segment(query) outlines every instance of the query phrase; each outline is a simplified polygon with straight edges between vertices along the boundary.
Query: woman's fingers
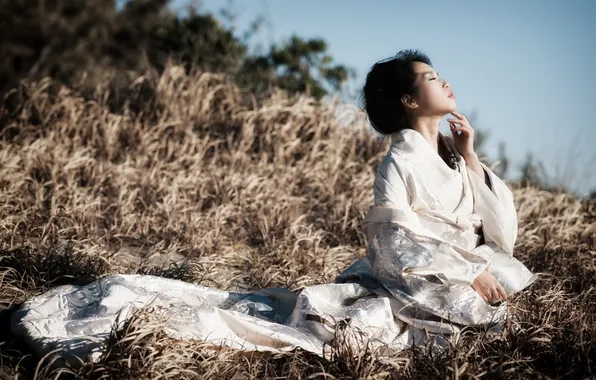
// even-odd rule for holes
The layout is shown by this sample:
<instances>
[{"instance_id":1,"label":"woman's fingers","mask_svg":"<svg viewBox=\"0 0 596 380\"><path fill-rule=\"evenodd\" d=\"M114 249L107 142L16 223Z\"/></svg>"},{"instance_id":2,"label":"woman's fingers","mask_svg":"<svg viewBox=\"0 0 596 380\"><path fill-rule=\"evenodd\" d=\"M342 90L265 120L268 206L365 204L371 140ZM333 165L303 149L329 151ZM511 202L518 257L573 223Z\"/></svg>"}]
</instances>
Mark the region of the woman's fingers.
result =
<instances>
[{"instance_id":1,"label":"woman's fingers","mask_svg":"<svg viewBox=\"0 0 596 380\"><path fill-rule=\"evenodd\" d=\"M508 296L503 287L499 283L493 288L489 290L489 299L494 302L506 300Z\"/></svg>"},{"instance_id":2,"label":"woman's fingers","mask_svg":"<svg viewBox=\"0 0 596 380\"><path fill-rule=\"evenodd\" d=\"M473 128L467 124L463 123L465 124L460 123L450 122L450 123L451 128L465 128L471 130L473 130ZM458 125L459 123L459 127Z\"/></svg>"},{"instance_id":3,"label":"woman's fingers","mask_svg":"<svg viewBox=\"0 0 596 380\"><path fill-rule=\"evenodd\" d=\"M501 284L499 283L497 287L497 290L502 300L506 300L508 297L508 296L505 290Z\"/></svg>"},{"instance_id":4,"label":"woman's fingers","mask_svg":"<svg viewBox=\"0 0 596 380\"><path fill-rule=\"evenodd\" d=\"M459 124L464 125L466 124L465 120L459 119L447 119L447 121L451 123L455 123Z\"/></svg>"},{"instance_id":5,"label":"woman's fingers","mask_svg":"<svg viewBox=\"0 0 596 380\"><path fill-rule=\"evenodd\" d=\"M473 132L471 130L464 127L454 127L450 129L452 130L450 131L454 132L461 131L465 134L469 135Z\"/></svg>"},{"instance_id":6,"label":"woman's fingers","mask_svg":"<svg viewBox=\"0 0 596 380\"><path fill-rule=\"evenodd\" d=\"M453 126L449 128L452 132L457 131L461 131L466 132L466 134L472 134L475 132L471 127L467 126L463 126L459 127L455 126Z\"/></svg>"},{"instance_id":7,"label":"woman's fingers","mask_svg":"<svg viewBox=\"0 0 596 380\"><path fill-rule=\"evenodd\" d=\"M469 124L469 123L459 121L461 120L452 119L448 119L448 121L450 124L451 125L459 124L460 125L463 127L467 127L471 129L473 129Z\"/></svg>"},{"instance_id":8,"label":"woman's fingers","mask_svg":"<svg viewBox=\"0 0 596 380\"><path fill-rule=\"evenodd\" d=\"M454 111L450 113L452 114L458 118L458 119L462 119L466 120L465 116L457 112Z\"/></svg>"},{"instance_id":9,"label":"woman's fingers","mask_svg":"<svg viewBox=\"0 0 596 380\"><path fill-rule=\"evenodd\" d=\"M491 302L495 302L499 300L498 291L497 293L496 289L491 289L490 292L490 296L489 298Z\"/></svg>"},{"instance_id":10,"label":"woman's fingers","mask_svg":"<svg viewBox=\"0 0 596 380\"><path fill-rule=\"evenodd\" d=\"M491 291L490 287L487 287L484 293L484 297L486 302L491 302L494 298Z\"/></svg>"},{"instance_id":11,"label":"woman's fingers","mask_svg":"<svg viewBox=\"0 0 596 380\"><path fill-rule=\"evenodd\" d=\"M474 282L472 287L485 302L495 302L503 300L507 300L508 296L500 282L493 276L488 272L483 272Z\"/></svg>"}]
</instances>

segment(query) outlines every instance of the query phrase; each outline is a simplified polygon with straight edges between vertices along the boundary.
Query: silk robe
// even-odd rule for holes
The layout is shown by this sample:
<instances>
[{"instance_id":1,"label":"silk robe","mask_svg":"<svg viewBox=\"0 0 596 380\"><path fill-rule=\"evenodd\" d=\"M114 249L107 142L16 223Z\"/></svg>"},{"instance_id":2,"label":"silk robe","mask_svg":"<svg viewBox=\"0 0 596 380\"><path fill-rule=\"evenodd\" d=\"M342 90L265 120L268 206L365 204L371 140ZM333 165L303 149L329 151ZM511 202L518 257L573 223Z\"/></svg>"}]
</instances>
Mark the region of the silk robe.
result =
<instances>
[{"instance_id":1,"label":"silk robe","mask_svg":"<svg viewBox=\"0 0 596 380\"><path fill-rule=\"evenodd\" d=\"M517 235L517 217L511 191L495 173L482 163L487 181L471 169L456 151L452 138L440 134L440 140L456 152L457 170L450 168L421 134L413 129L406 129L392 135L392 145L378 167L374 183L374 203L361 224L369 243L367 256L357 261L335 280L339 283L355 282L392 298L394 315L411 326L433 332L456 334L462 325L488 325L502 323L506 313L506 301L492 305L484 301L471 286L476 277L486 269L501 283L508 294L512 294L530 285L537 279L523 264L513 257L513 249ZM474 231L481 227L484 237L480 238Z\"/></svg>"},{"instance_id":2,"label":"silk robe","mask_svg":"<svg viewBox=\"0 0 596 380\"><path fill-rule=\"evenodd\" d=\"M415 130L407 129L392 135L392 144L389 151L379 166L374 183L374 205L369 211L361 226L371 241L376 230L374 222L389 221L397 223L418 236L428 237L444 249L437 262L417 273L440 273L451 282L470 285L477 276L490 265L490 256L497 251L513 256L513 247L517 237L517 216L511 191L486 165L481 164L490 181L490 186L469 167L462 156L458 154L458 170L449 168L424 137ZM476 248L477 239L474 233L474 227L482 226L486 244ZM446 141L452 138L443 136Z\"/></svg>"}]
</instances>

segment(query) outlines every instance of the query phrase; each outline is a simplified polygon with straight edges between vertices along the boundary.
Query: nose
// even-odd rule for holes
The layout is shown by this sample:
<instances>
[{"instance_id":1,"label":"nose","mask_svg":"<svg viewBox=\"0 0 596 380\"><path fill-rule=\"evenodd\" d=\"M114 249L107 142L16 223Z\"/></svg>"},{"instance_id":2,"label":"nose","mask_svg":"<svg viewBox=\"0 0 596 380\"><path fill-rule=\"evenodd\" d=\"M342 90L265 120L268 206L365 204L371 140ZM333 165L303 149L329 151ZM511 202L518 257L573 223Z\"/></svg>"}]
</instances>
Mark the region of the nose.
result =
<instances>
[{"instance_id":1,"label":"nose","mask_svg":"<svg viewBox=\"0 0 596 380\"><path fill-rule=\"evenodd\" d=\"M445 88L449 88L450 86L450 84L445 80L443 80L443 85Z\"/></svg>"}]
</instances>

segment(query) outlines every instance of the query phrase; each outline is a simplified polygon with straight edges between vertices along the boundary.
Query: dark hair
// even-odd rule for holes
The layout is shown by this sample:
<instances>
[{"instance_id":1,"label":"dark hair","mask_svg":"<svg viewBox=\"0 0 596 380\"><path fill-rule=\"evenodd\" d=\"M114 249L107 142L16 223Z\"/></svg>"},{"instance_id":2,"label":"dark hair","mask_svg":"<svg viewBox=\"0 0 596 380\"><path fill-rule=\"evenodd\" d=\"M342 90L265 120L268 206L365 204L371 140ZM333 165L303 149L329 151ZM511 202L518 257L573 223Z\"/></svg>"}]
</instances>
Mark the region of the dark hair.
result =
<instances>
[{"instance_id":1,"label":"dark hair","mask_svg":"<svg viewBox=\"0 0 596 380\"><path fill-rule=\"evenodd\" d=\"M401 101L402 96L406 94L414 95L418 92L414 84L415 76L412 65L415 60L432 66L431 62L427 55L416 50L407 49L399 51L394 57L382 60L374 64L368 74L361 96L364 101L363 109L367 114L372 127L380 134L387 135L410 127L404 107Z\"/></svg>"}]
</instances>

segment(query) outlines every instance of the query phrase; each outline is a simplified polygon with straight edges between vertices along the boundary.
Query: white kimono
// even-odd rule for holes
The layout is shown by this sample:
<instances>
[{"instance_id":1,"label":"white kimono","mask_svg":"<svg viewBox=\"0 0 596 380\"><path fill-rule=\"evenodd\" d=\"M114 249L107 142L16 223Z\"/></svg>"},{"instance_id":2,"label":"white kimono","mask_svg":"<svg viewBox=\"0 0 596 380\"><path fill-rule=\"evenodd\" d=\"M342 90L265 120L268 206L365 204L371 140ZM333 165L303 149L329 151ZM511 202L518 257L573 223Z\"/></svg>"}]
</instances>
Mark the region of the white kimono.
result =
<instances>
[{"instance_id":1,"label":"white kimono","mask_svg":"<svg viewBox=\"0 0 596 380\"><path fill-rule=\"evenodd\" d=\"M481 164L489 178L492 189L466 163L458 153L458 169L454 170L448 167L423 136L415 130L407 129L392 135L392 144L389 151L379 166L374 184L374 203L361 225L370 243L376 231L377 222L390 221L398 224L410 232L415 239L424 237L438 246L443 247L433 262L421 269L413 270L419 274L438 274L451 283L471 285L474 279L491 264L491 255L498 252L513 256L513 248L517 235L517 218L511 191L489 168ZM482 226L486 243L477 248L478 238L473 229ZM450 137L443 137L452 141Z\"/></svg>"},{"instance_id":2,"label":"white kimono","mask_svg":"<svg viewBox=\"0 0 596 380\"><path fill-rule=\"evenodd\" d=\"M379 294L388 293L392 299L395 316L410 325L432 332L452 334L459 332L458 326L438 322L450 321L457 325L486 325L503 322L506 311L506 301L494 306L486 303L470 285L486 269L501 283L508 294L520 291L535 281L537 277L512 255L517 233L517 218L511 191L489 168L482 164L490 185L468 166L462 156L456 153L458 170L451 169L435 151L427 140L418 131L407 129L393 134L390 150L379 165L374 184L374 202L361 225L367 236L369 244L367 256L357 261L337 278L336 283L357 282ZM452 138L441 134L441 138L455 150ZM479 246L480 236L474 232L481 226L485 242Z\"/></svg>"},{"instance_id":3,"label":"white kimono","mask_svg":"<svg viewBox=\"0 0 596 380\"><path fill-rule=\"evenodd\" d=\"M146 275L118 275L106 277L85 286L62 286L26 301L12 317L12 331L22 336L41 355L60 348L62 358L73 366L80 363L66 353L92 360L100 359L112 328L121 328L136 309L153 305L167 321L162 328L175 339L197 339L240 349L280 352L298 347L322 355L330 348L324 344L334 339L338 326L348 324L349 344L358 345L371 344L387 353L427 341L426 333L431 333L437 347L445 343L444 337L457 337L460 327L467 325L501 326L506 312L506 301L494 306L483 301L470 285L486 267L502 284L508 293L514 293L528 286L536 279L521 262L512 257L517 229L516 215L510 190L492 171L483 165L490 179L492 189L458 157L458 171L448 167L421 134L410 129L392 135L392 146L379 166L374 184L374 205L368 212L361 226L368 236L368 255L358 260L338 276L334 283L307 287L298 293L282 288L263 289L249 293L233 293L193 284ZM486 242L479 246L474 229L482 225Z\"/></svg>"}]
</instances>

